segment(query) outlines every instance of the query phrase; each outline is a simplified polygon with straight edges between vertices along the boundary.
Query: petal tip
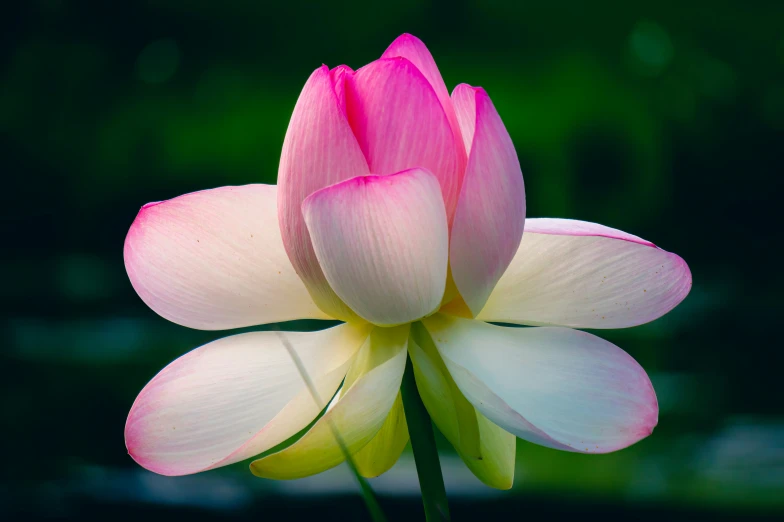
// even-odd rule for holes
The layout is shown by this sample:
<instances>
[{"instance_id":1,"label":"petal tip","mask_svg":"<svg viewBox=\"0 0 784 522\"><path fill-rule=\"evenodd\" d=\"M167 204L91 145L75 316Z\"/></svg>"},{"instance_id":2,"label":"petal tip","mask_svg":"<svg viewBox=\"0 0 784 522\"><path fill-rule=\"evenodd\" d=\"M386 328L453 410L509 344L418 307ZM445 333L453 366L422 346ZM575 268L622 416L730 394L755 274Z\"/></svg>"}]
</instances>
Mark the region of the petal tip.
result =
<instances>
[{"instance_id":1,"label":"petal tip","mask_svg":"<svg viewBox=\"0 0 784 522\"><path fill-rule=\"evenodd\" d=\"M176 476L188 473L177 472L170 468L158 462L153 458L144 454L142 447L144 442L140 440L139 434L133 433L129 433L128 427L126 426L125 444L128 455L140 466L145 469L154 473L165 476ZM130 414L129 421L130 423Z\"/></svg>"},{"instance_id":2,"label":"petal tip","mask_svg":"<svg viewBox=\"0 0 784 522\"><path fill-rule=\"evenodd\" d=\"M280 469L273 466L266 465L266 457L252 461L249 465L249 469L252 475L258 478L273 480L290 480L296 478L303 478L301 477L294 477L288 476L284 473L280 473Z\"/></svg>"},{"instance_id":3,"label":"petal tip","mask_svg":"<svg viewBox=\"0 0 784 522\"><path fill-rule=\"evenodd\" d=\"M249 471L255 476L259 478L271 478L266 476L263 472L263 468L259 464L262 459L251 462L249 465Z\"/></svg>"},{"instance_id":4,"label":"petal tip","mask_svg":"<svg viewBox=\"0 0 784 522\"><path fill-rule=\"evenodd\" d=\"M136 273L135 269L137 258L134 251L143 234L143 228L142 224L146 221L151 208L163 202L157 202L153 203L149 203L141 207L128 230L125 239L123 247L123 259L127 274L132 285L138 294Z\"/></svg>"},{"instance_id":5,"label":"petal tip","mask_svg":"<svg viewBox=\"0 0 784 522\"><path fill-rule=\"evenodd\" d=\"M490 99L489 95L483 87L479 86L474 86L470 84L466 83L461 83L456 85L452 92L452 98L454 101L455 95L460 96L465 91L469 91L468 93L469 97L472 93L476 97L482 96L484 98Z\"/></svg>"},{"instance_id":6,"label":"petal tip","mask_svg":"<svg viewBox=\"0 0 784 522\"><path fill-rule=\"evenodd\" d=\"M692 286L692 274L688 265L682 257L672 252L667 252L667 256L672 260L671 270L661 273L660 278L670 280L669 301L666 308L658 313L646 322L655 320L668 313L678 306L690 293Z\"/></svg>"},{"instance_id":7,"label":"petal tip","mask_svg":"<svg viewBox=\"0 0 784 522\"><path fill-rule=\"evenodd\" d=\"M417 37L410 33L404 32L394 41L401 40L408 40L410 39L418 42L422 41Z\"/></svg>"},{"instance_id":8,"label":"petal tip","mask_svg":"<svg viewBox=\"0 0 784 522\"><path fill-rule=\"evenodd\" d=\"M145 469L154 473L166 476L174 476L184 474L174 472L173 470L146 454L144 448L149 441L145 440L144 431L143 426L140 426L140 404L145 394L146 386L139 395L131 408L126 421L124 433L126 450L129 456L139 465Z\"/></svg>"},{"instance_id":9,"label":"petal tip","mask_svg":"<svg viewBox=\"0 0 784 522\"><path fill-rule=\"evenodd\" d=\"M513 476L508 479L510 480L506 480L495 482L490 486L493 488L506 491L512 489L514 482L514 478Z\"/></svg>"},{"instance_id":10,"label":"petal tip","mask_svg":"<svg viewBox=\"0 0 784 522\"><path fill-rule=\"evenodd\" d=\"M600 446L594 450L586 449L586 452L603 454L618 451L629 447L637 443L653 434L655 428L658 424L658 417L659 413L658 400L652 384L643 368L639 366L640 380L639 386L646 388L646 392L642 393L645 397L645 402L640 406L639 415L639 420L624 430L629 435L616 444L605 447Z\"/></svg>"},{"instance_id":11,"label":"petal tip","mask_svg":"<svg viewBox=\"0 0 784 522\"><path fill-rule=\"evenodd\" d=\"M389 74L396 74L395 69L400 69L407 74L419 77L424 81L423 85L427 85L432 90L432 86L424 75L420 70L408 57L402 56L384 56L376 60L359 69L357 73L367 69L373 71L377 70L382 71L389 67L393 72Z\"/></svg>"},{"instance_id":12,"label":"petal tip","mask_svg":"<svg viewBox=\"0 0 784 522\"><path fill-rule=\"evenodd\" d=\"M409 43L418 46L426 47L424 43L421 39L410 33L403 33L395 39L388 47L386 51L383 53L382 57L387 57L388 54L394 52L395 48L400 45L404 45Z\"/></svg>"},{"instance_id":13,"label":"petal tip","mask_svg":"<svg viewBox=\"0 0 784 522\"><path fill-rule=\"evenodd\" d=\"M684 259L680 256L676 254L672 254L675 258L676 263L678 264L682 274L682 283L684 290L681 300L687 296L690 291L692 287L693 281L693 277L690 268Z\"/></svg>"},{"instance_id":14,"label":"petal tip","mask_svg":"<svg viewBox=\"0 0 784 522\"><path fill-rule=\"evenodd\" d=\"M163 201L156 201L154 202L150 202L145 204L140 208L139 213L140 213L145 210L163 203Z\"/></svg>"}]
</instances>

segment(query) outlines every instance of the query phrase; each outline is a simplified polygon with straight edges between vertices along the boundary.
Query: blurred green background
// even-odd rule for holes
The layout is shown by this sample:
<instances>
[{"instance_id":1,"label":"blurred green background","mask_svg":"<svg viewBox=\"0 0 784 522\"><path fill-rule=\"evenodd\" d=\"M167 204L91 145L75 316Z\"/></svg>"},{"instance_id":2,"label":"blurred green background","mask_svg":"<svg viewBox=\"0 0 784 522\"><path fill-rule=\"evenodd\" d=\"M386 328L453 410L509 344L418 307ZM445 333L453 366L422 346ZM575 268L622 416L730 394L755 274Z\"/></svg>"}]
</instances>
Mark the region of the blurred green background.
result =
<instances>
[{"instance_id":1,"label":"blurred green background","mask_svg":"<svg viewBox=\"0 0 784 522\"><path fill-rule=\"evenodd\" d=\"M686 258L695 277L692 293L672 314L641 328L596 332L630 352L648 370L660 399L660 423L652 436L627 450L605 456L575 455L519 442L515 486L511 492L495 492L478 483L445 443L442 458L455 520L608 518L625 520L766 519L784 515L784 416L781 386L782 271L779 251L784 132L784 3L414 1L278 2L28 0L6 4L1 22L0 147L3 294L0 417L4 453L0 481L0 518L158 519L189 516L192 520L297 518L364 520L365 513L346 469L295 482L272 482L252 477L243 463L189 478L160 478L135 465L125 452L123 430L126 414L140 388L173 357L223 334L189 330L160 319L137 298L126 276L122 256L123 237L142 204L195 190L230 184L275 183L280 150L290 113L305 79L319 64L360 66L376 58L403 31L420 36L434 53L449 88L462 81L487 88L516 145L525 176L529 216L567 217L599 222L642 236ZM372 482L392 520L422 518L412 459L409 450L391 472ZM285 329L316 328L315 324L290 324Z\"/></svg>"}]
</instances>

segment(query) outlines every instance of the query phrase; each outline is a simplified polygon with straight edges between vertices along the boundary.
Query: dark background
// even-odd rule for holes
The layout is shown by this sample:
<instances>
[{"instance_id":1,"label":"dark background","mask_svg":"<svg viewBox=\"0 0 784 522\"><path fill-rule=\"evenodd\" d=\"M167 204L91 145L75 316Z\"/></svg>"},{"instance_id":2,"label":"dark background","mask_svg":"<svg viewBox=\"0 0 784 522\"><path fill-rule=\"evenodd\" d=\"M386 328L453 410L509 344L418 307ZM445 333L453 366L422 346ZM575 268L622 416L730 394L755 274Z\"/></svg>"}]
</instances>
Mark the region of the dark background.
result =
<instances>
[{"instance_id":1,"label":"dark background","mask_svg":"<svg viewBox=\"0 0 784 522\"><path fill-rule=\"evenodd\" d=\"M189 478L161 478L136 466L124 451L124 419L138 391L161 367L183 352L222 335L185 329L159 318L134 294L121 260L124 237L141 204L215 186L275 181L281 145L292 107L306 78L319 64L360 66L376 58L403 31L420 36L432 51L450 88L461 81L487 88L516 145L525 176L529 216L567 217L599 222L637 234L683 256L695 277L691 295L671 314L642 328L596 332L630 352L649 372L661 403L660 423L652 436L629 449L605 456L575 455L519 442L515 486L507 493L481 486L444 443L442 457L455 520L610 518L626 520L768 518L784 515L784 416L781 383L782 359L781 176L784 171L784 2L419 2L329 2L103 1L31 0L3 4L0 31L0 227L2 295L0 518L65 517L84 519L295 519L362 520L366 515L346 469L295 482L272 482L252 477L243 463ZM392 520L423 518L409 450L391 472L372 482ZM313 328L312 324L286 324L284 328Z\"/></svg>"}]
</instances>

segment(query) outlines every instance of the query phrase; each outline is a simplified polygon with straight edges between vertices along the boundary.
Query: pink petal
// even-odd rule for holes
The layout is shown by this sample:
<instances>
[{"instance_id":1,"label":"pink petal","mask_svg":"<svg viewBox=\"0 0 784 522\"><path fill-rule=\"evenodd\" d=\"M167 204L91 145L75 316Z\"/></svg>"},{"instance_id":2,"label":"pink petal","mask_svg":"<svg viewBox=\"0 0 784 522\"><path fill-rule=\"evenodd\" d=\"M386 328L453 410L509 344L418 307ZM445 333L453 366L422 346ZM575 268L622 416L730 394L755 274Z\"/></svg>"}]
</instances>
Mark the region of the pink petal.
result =
<instances>
[{"instance_id":1,"label":"pink petal","mask_svg":"<svg viewBox=\"0 0 784 522\"><path fill-rule=\"evenodd\" d=\"M345 85L347 74L349 77L353 74L353 70L349 67L345 65L341 65L330 70L330 76L337 100L340 108L344 115L346 114Z\"/></svg>"},{"instance_id":2,"label":"pink petal","mask_svg":"<svg viewBox=\"0 0 784 522\"><path fill-rule=\"evenodd\" d=\"M483 89L461 84L454 90L453 97L469 156L468 163L452 228L450 248L450 260L453 279L464 300L474 316L480 311L517 251L522 236L525 217L525 191L519 162L512 142L488 95Z\"/></svg>"},{"instance_id":3,"label":"pink petal","mask_svg":"<svg viewBox=\"0 0 784 522\"><path fill-rule=\"evenodd\" d=\"M482 320L537 325L561 325L582 328L621 328L634 326L655 320L671 310L684 299L691 289L691 273L683 259L631 234L593 223L561 219L527 219L525 225L525 232L517 254L489 297L486 305L477 318Z\"/></svg>"},{"instance_id":4,"label":"pink petal","mask_svg":"<svg viewBox=\"0 0 784 522\"><path fill-rule=\"evenodd\" d=\"M276 187L267 185L248 185L237 187L224 187L187 194L167 201L145 205L139 212L127 235L124 248L125 267L133 287L145 303L164 318L187 327L209 330L227 329L304 318L328 318L313 302L286 255L276 222Z\"/></svg>"},{"instance_id":5,"label":"pink petal","mask_svg":"<svg viewBox=\"0 0 784 522\"><path fill-rule=\"evenodd\" d=\"M437 314L423 321L446 365L460 390L470 402L492 422L523 439L552 448L583 453L605 453L624 448L650 435L658 420L658 406L654 390L646 373L634 359L614 345L588 333L565 328L517 328L494 326L482 322Z\"/></svg>"},{"instance_id":6,"label":"pink petal","mask_svg":"<svg viewBox=\"0 0 784 522\"><path fill-rule=\"evenodd\" d=\"M459 153L459 142L456 141L443 108L433 88L420 71L406 58L395 58L375 61L357 71L347 83L347 111L351 126L374 174L384 175L415 167L428 168L437 178L441 187L448 215L451 216L456 204L462 174Z\"/></svg>"},{"instance_id":7,"label":"pink petal","mask_svg":"<svg viewBox=\"0 0 784 522\"><path fill-rule=\"evenodd\" d=\"M319 307L331 316L345 320L356 319L355 315L342 303L329 286L315 257L308 232L301 214L301 202L315 191L340 181L369 173L367 163L346 119L342 91L339 99L333 83L338 87L350 70L344 67L338 68L331 74L325 65L313 72L306 83L294 109L283 146L278 177L279 194L278 199L280 226L286 251L296 271L302 279Z\"/></svg>"},{"instance_id":8,"label":"pink petal","mask_svg":"<svg viewBox=\"0 0 784 522\"><path fill-rule=\"evenodd\" d=\"M445 210L437 180L431 173L421 169L411 169L389 176L357 177L314 193L303 204L303 211L318 259L330 284L340 298L362 318L379 325L396 325L416 320L432 312L439 306L445 287L448 250L448 236Z\"/></svg>"},{"instance_id":9,"label":"pink petal","mask_svg":"<svg viewBox=\"0 0 784 522\"><path fill-rule=\"evenodd\" d=\"M381 59L389 59L398 57L408 59L424 76L433 88L443 108L452 129L455 140L458 144L462 143L461 130L448 90L431 54L423 42L415 36L408 34L403 34L392 43L382 55ZM460 169L462 173L466 160L465 151L458 147Z\"/></svg>"},{"instance_id":10,"label":"pink petal","mask_svg":"<svg viewBox=\"0 0 784 522\"><path fill-rule=\"evenodd\" d=\"M369 328L344 324L327 330L306 333L280 332L252 332L224 338L196 349L172 362L147 384L136 399L128 417L125 430L126 445L131 456L143 467L164 475L185 475L234 463L258 454L282 442L307 426L323 408L343 380L357 352L369 336ZM297 357L324 402L318 405L305 383L293 355Z\"/></svg>"}]
</instances>

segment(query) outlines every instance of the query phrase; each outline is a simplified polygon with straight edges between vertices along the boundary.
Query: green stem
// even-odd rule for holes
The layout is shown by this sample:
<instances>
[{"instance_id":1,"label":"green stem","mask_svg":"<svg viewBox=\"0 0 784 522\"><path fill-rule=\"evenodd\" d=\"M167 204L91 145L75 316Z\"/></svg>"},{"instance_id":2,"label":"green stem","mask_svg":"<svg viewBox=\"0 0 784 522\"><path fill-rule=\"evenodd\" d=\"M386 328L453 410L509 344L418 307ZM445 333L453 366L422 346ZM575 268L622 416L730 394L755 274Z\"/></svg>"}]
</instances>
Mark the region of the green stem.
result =
<instances>
[{"instance_id":1,"label":"green stem","mask_svg":"<svg viewBox=\"0 0 784 522\"><path fill-rule=\"evenodd\" d=\"M446 493L435 440L432 422L428 413L420 397L416 386L412 362L408 357L402 382L401 389L403 404L420 485L426 518L427 522L446 521L450 520Z\"/></svg>"},{"instance_id":2,"label":"green stem","mask_svg":"<svg viewBox=\"0 0 784 522\"><path fill-rule=\"evenodd\" d=\"M346 460L358 484L366 507L369 512L373 522L386 522L386 518L380 505L371 487L366 479L358 471L353 461L349 455Z\"/></svg>"}]
</instances>

